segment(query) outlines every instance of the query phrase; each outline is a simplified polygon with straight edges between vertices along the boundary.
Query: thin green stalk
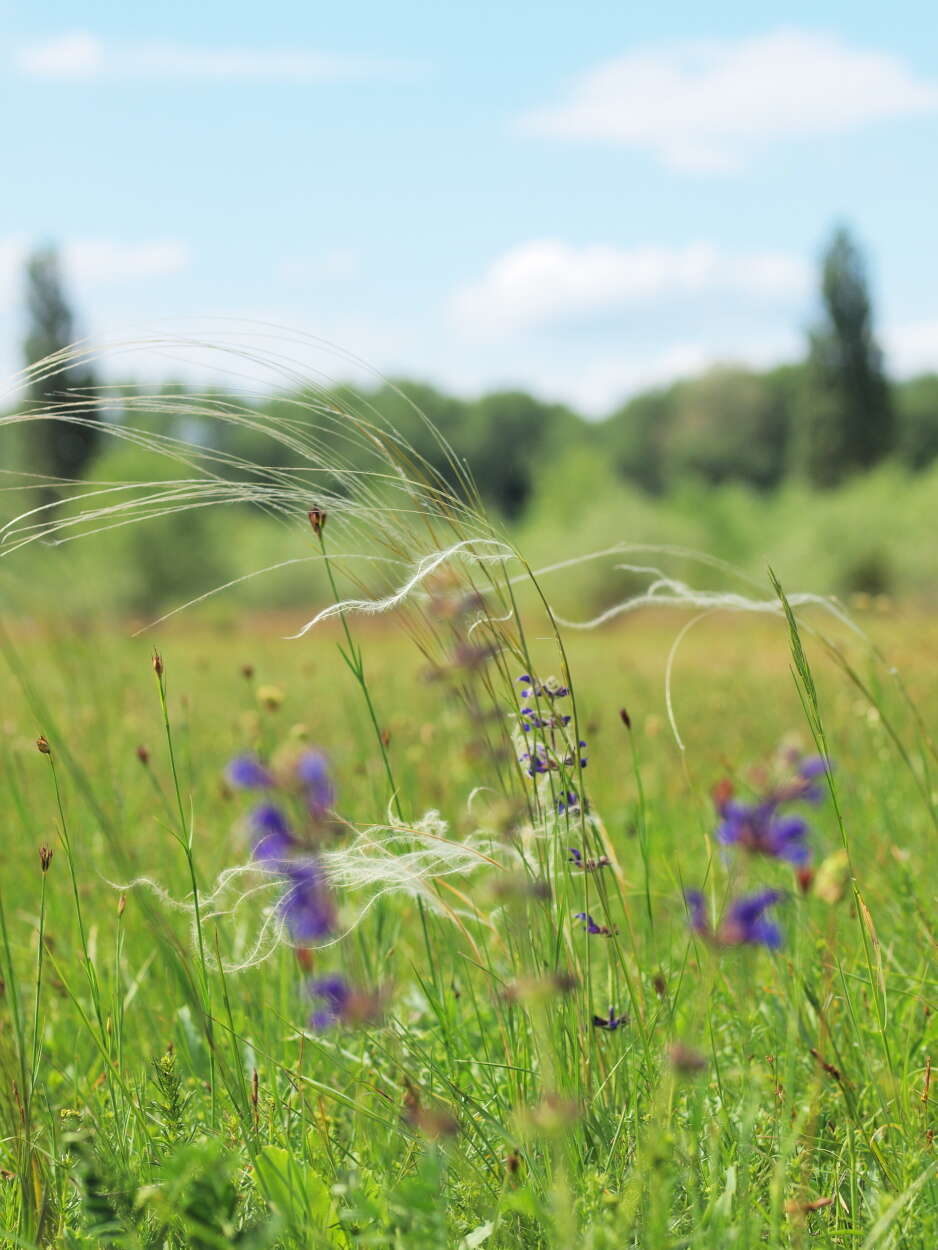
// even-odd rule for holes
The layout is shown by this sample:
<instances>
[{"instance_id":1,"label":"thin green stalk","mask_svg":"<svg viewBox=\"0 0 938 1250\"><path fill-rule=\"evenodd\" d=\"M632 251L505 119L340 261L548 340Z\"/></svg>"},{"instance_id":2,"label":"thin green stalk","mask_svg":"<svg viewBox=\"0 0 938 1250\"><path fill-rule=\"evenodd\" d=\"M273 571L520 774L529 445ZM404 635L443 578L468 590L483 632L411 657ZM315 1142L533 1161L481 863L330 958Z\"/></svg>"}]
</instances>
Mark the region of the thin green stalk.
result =
<instances>
[{"instance_id":1,"label":"thin green stalk","mask_svg":"<svg viewBox=\"0 0 938 1250\"><path fill-rule=\"evenodd\" d=\"M177 765L172 731L168 708L164 664L158 652L153 653L153 667L156 678L175 794L179 821L179 832L176 839L184 853L192 891L195 924L201 974L202 1004L206 1037L208 1043L210 1078L212 1124L216 1118L216 1082L212 1000L202 921L199 884L193 854L193 825L186 817Z\"/></svg>"}]
</instances>

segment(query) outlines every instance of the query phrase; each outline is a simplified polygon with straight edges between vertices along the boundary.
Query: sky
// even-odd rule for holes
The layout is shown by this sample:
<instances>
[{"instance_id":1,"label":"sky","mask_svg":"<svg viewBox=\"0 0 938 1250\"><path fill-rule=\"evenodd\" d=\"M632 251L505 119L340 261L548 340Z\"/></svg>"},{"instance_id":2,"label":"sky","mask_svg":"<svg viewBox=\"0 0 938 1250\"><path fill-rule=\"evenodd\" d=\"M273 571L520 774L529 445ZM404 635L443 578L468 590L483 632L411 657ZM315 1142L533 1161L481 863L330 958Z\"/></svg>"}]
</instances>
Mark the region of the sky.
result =
<instances>
[{"instance_id":1,"label":"sky","mask_svg":"<svg viewBox=\"0 0 938 1250\"><path fill-rule=\"evenodd\" d=\"M834 225L846 221L867 251L881 341L898 376L938 368L938 268L935 243L938 184L938 23L932 3L639 4L513 0L328 4L299 0L165 0L160 5L0 1L0 135L4 190L0 203L0 378L20 367L23 259L34 246L54 241L85 333L98 344L154 333L228 340L243 332L326 377L365 378L364 364L389 375L418 377L462 394L517 385L600 416L638 390L729 360L759 367L798 356L817 307L817 257ZM137 372L200 377L208 369L202 354L147 351L132 357Z\"/></svg>"}]
</instances>

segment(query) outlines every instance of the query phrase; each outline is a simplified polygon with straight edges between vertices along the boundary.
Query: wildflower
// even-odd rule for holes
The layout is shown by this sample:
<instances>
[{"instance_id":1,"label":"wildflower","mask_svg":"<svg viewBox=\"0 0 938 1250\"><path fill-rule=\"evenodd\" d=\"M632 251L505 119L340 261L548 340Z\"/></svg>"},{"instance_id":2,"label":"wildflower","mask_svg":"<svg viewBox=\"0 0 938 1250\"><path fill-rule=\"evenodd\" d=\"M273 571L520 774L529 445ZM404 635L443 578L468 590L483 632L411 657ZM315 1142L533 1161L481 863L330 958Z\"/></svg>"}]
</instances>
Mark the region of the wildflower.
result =
<instances>
[{"instance_id":1,"label":"wildflower","mask_svg":"<svg viewBox=\"0 0 938 1250\"><path fill-rule=\"evenodd\" d=\"M593 871L610 866L610 861L608 857L603 855L595 859L589 858L584 858L581 851L576 848L569 848L570 852L570 857L568 862L572 863L575 867L580 868L586 871Z\"/></svg>"},{"instance_id":2,"label":"wildflower","mask_svg":"<svg viewBox=\"0 0 938 1250\"><path fill-rule=\"evenodd\" d=\"M523 699L544 697L550 699L562 698L568 696L570 692L568 687L563 686L555 677L549 677L543 683L534 678L529 674L522 674L517 681L524 687L520 692Z\"/></svg>"},{"instance_id":3,"label":"wildflower","mask_svg":"<svg viewBox=\"0 0 938 1250\"><path fill-rule=\"evenodd\" d=\"M270 772L254 757L245 755L236 758L230 762L226 771L226 776L229 782L236 787L252 789L274 787L274 779Z\"/></svg>"},{"instance_id":4,"label":"wildflower","mask_svg":"<svg viewBox=\"0 0 938 1250\"><path fill-rule=\"evenodd\" d=\"M761 944L772 950L781 946L781 933L777 925L765 918L765 910L782 899L781 891L768 890L737 900L731 905L718 936L724 944Z\"/></svg>"},{"instance_id":5,"label":"wildflower","mask_svg":"<svg viewBox=\"0 0 938 1250\"><path fill-rule=\"evenodd\" d=\"M335 789L329 773L328 760L322 752L311 749L302 753L297 762L295 769L295 774L302 787L311 815L319 821L335 803Z\"/></svg>"},{"instance_id":6,"label":"wildflower","mask_svg":"<svg viewBox=\"0 0 938 1250\"><path fill-rule=\"evenodd\" d=\"M142 766L146 767L149 765L150 757L150 752L148 747L140 743L136 749L136 754L138 759Z\"/></svg>"},{"instance_id":7,"label":"wildflower","mask_svg":"<svg viewBox=\"0 0 938 1250\"><path fill-rule=\"evenodd\" d=\"M152 666L154 671L158 678L162 677L164 670L164 666L161 654L155 649L152 654Z\"/></svg>"},{"instance_id":8,"label":"wildflower","mask_svg":"<svg viewBox=\"0 0 938 1250\"><path fill-rule=\"evenodd\" d=\"M280 901L281 913L294 939L301 942L313 940L326 936L332 931L335 919L334 908L319 864L310 858L300 861L294 861L284 866L287 888Z\"/></svg>"},{"instance_id":9,"label":"wildflower","mask_svg":"<svg viewBox=\"0 0 938 1250\"><path fill-rule=\"evenodd\" d=\"M253 855L256 860L266 863L273 867L282 862L285 856L296 847L296 840L290 830L286 820L279 808L272 804L265 804L255 809L250 818L250 825L253 841Z\"/></svg>"},{"instance_id":10,"label":"wildflower","mask_svg":"<svg viewBox=\"0 0 938 1250\"><path fill-rule=\"evenodd\" d=\"M310 1027L318 1031L328 1029L340 1019L351 995L351 991L346 981L340 975L334 974L310 983L309 989L312 997L323 1000L324 1005L313 1012L310 1018Z\"/></svg>"},{"instance_id":11,"label":"wildflower","mask_svg":"<svg viewBox=\"0 0 938 1250\"><path fill-rule=\"evenodd\" d=\"M615 931L607 926L599 925L589 913L575 913L574 919L578 920L583 922L586 932L591 935L612 936Z\"/></svg>"},{"instance_id":12,"label":"wildflower","mask_svg":"<svg viewBox=\"0 0 938 1250\"><path fill-rule=\"evenodd\" d=\"M46 736L41 734L36 741L36 745L39 752L46 755L51 755L51 747Z\"/></svg>"},{"instance_id":13,"label":"wildflower","mask_svg":"<svg viewBox=\"0 0 938 1250\"><path fill-rule=\"evenodd\" d=\"M797 816L778 813L776 800L772 798L760 803L750 805L728 800L722 806L722 820L717 830L717 840L724 845L739 845L751 852L785 860L797 865L805 864L811 855L805 840L808 830L807 822Z\"/></svg>"},{"instance_id":14,"label":"wildflower","mask_svg":"<svg viewBox=\"0 0 938 1250\"><path fill-rule=\"evenodd\" d=\"M831 764L821 756L812 757L803 757L796 766L796 784L800 783L801 788L799 793L793 796L815 804L822 802L826 791L823 787L815 783L830 772Z\"/></svg>"},{"instance_id":15,"label":"wildflower","mask_svg":"<svg viewBox=\"0 0 938 1250\"><path fill-rule=\"evenodd\" d=\"M574 791L568 789L556 802L556 807L558 814L562 815L567 812L572 812L579 811L580 805L579 795Z\"/></svg>"},{"instance_id":16,"label":"wildflower","mask_svg":"<svg viewBox=\"0 0 938 1250\"><path fill-rule=\"evenodd\" d=\"M327 512L319 508L312 508L307 514L311 527L315 535L320 536L327 520Z\"/></svg>"},{"instance_id":17,"label":"wildflower","mask_svg":"<svg viewBox=\"0 0 938 1250\"><path fill-rule=\"evenodd\" d=\"M592 1022L595 1027L609 1031L615 1031L622 1025L628 1023L628 1016L624 1015L616 1017L613 1006L610 1006L609 1010L608 1017L593 1015Z\"/></svg>"},{"instance_id":18,"label":"wildflower","mask_svg":"<svg viewBox=\"0 0 938 1250\"><path fill-rule=\"evenodd\" d=\"M45 874L49 869L54 853L53 849L46 844L42 844L39 849L39 855L41 871Z\"/></svg>"},{"instance_id":19,"label":"wildflower","mask_svg":"<svg viewBox=\"0 0 938 1250\"><path fill-rule=\"evenodd\" d=\"M720 926L714 931L709 924L702 893L696 890L686 890L685 898L690 914L690 926L694 932L720 946L753 945L763 945L772 951L781 945L781 933L777 926L764 915L766 909L781 900L782 894L775 890L766 890L750 896L737 899L731 904Z\"/></svg>"}]
</instances>

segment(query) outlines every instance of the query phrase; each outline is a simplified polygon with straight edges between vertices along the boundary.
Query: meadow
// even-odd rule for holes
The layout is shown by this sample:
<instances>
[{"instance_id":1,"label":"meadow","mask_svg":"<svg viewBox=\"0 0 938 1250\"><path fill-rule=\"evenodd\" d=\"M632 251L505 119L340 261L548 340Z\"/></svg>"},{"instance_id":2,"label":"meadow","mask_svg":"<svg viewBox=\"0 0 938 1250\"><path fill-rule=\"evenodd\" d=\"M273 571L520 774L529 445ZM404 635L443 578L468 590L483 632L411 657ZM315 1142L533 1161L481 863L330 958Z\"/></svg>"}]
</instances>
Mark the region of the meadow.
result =
<instances>
[{"instance_id":1,"label":"meadow","mask_svg":"<svg viewBox=\"0 0 938 1250\"><path fill-rule=\"evenodd\" d=\"M938 630L931 615L878 598L856 602L853 625L768 579L707 597L670 581L675 604L629 610L586 632L563 623L543 578L470 501L465 504L382 440L367 488L314 461L251 484L251 501L291 520L291 542L318 562L305 608L220 614L197 606L139 635L125 616L63 611L12 562L0 642L0 782L7 832L0 879L2 976L0 1244L6 1246L515 1248L934 1247L938 1231L931 1060L936 1040L934 719ZM356 595L366 608L382 593L354 561L364 552L397 597L383 612L333 609ZM246 495L243 476L221 481L206 474L205 496ZM196 497L189 478L160 495L173 508ZM150 486L134 506L148 516L156 506Z\"/></svg>"}]
</instances>

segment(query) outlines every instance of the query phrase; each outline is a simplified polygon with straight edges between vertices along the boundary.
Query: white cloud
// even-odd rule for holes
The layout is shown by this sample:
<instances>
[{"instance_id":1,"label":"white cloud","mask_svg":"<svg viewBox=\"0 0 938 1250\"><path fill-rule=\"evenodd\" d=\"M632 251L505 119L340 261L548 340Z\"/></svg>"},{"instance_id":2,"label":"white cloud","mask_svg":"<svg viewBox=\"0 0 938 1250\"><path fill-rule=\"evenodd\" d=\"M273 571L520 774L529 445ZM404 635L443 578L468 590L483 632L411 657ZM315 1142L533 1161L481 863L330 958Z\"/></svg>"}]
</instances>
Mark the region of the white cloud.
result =
<instances>
[{"instance_id":1,"label":"white cloud","mask_svg":"<svg viewBox=\"0 0 938 1250\"><path fill-rule=\"evenodd\" d=\"M379 58L343 55L300 48L199 47L166 41L108 42L88 32L77 30L43 42L19 48L16 58L19 69L28 76L57 81L121 81L281 83L303 84L336 81L358 81L374 78L398 78L412 74L414 66Z\"/></svg>"},{"instance_id":2,"label":"white cloud","mask_svg":"<svg viewBox=\"0 0 938 1250\"><path fill-rule=\"evenodd\" d=\"M172 239L130 243L106 239L84 239L67 243L62 250L63 266L67 274L82 284L100 284L170 276L186 269L190 261L189 247L181 241Z\"/></svg>"},{"instance_id":3,"label":"white cloud","mask_svg":"<svg viewBox=\"0 0 938 1250\"><path fill-rule=\"evenodd\" d=\"M886 329L881 337L889 368L902 377L928 372L938 373L938 320L896 325Z\"/></svg>"},{"instance_id":4,"label":"white cloud","mask_svg":"<svg viewBox=\"0 0 938 1250\"><path fill-rule=\"evenodd\" d=\"M752 151L771 140L843 133L873 122L938 112L938 81L922 78L898 58L885 53L851 47L835 36L793 29L784 29L738 41L705 41L642 47L595 67L580 79L560 103L529 112L518 121L523 133L602 142L648 150L669 167L687 170L720 171L736 168Z\"/></svg>"},{"instance_id":5,"label":"white cloud","mask_svg":"<svg viewBox=\"0 0 938 1250\"><path fill-rule=\"evenodd\" d=\"M102 285L125 281L135 281L173 275L186 269L190 262L190 251L185 243L173 239L155 240L133 243L103 238L87 238L68 241L59 249L65 281L74 281L83 286ZM22 269L32 244L24 233L0 237L0 288L11 292L21 279Z\"/></svg>"},{"instance_id":6,"label":"white cloud","mask_svg":"<svg viewBox=\"0 0 938 1250\"><path fill-rule=\"evenodd\" d=\"M479 280L460 287L450 299L449 312L461 329L485 337L526 330L553 322L592 315L671 295L711 294L722 291L758 298L787 299L804 295L811 282L811 268L802 258L779 252L729 253L703 241L676 248L645 246L623 249L607 245L572 246L558 240L545 239L519 244L496 259Z\"/></svg>"}]
</instances>

